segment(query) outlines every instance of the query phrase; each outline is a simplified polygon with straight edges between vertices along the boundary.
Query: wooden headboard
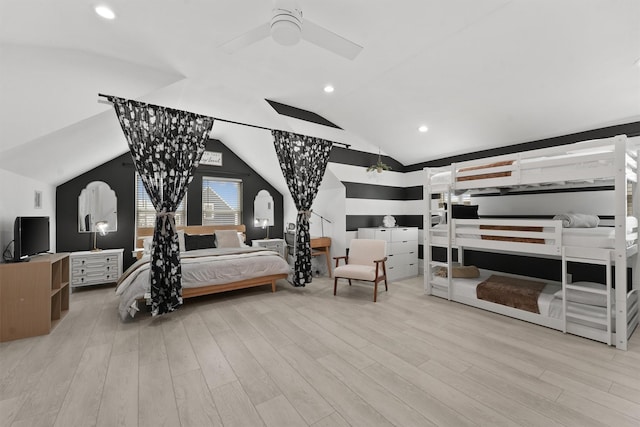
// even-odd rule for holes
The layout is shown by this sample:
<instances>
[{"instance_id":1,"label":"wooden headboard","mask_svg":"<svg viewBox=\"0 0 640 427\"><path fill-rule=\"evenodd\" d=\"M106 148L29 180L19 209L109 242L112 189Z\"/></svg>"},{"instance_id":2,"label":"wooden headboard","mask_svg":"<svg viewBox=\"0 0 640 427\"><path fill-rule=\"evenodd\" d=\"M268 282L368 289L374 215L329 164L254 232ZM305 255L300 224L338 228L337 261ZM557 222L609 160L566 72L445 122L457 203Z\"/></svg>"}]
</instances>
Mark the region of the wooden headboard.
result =
<instances>
[{"instance_id":1,"label":"wooden headboard","mask_svg":"<svg viewBox=\"0 0 640 427\"><path fill-rule=\"evenodd\" d=\"M246 227L243 223L242 225L204 225L182 226L177 226L177 230L183 230L187 234L193 235L212 234L217 230L235 230L244 234L246 231ZM141 227L137 228L136 241L136 248L143 248L143 242L144 238L153 235L154 228L150 227Z\"/></svg>"}]
</instances>

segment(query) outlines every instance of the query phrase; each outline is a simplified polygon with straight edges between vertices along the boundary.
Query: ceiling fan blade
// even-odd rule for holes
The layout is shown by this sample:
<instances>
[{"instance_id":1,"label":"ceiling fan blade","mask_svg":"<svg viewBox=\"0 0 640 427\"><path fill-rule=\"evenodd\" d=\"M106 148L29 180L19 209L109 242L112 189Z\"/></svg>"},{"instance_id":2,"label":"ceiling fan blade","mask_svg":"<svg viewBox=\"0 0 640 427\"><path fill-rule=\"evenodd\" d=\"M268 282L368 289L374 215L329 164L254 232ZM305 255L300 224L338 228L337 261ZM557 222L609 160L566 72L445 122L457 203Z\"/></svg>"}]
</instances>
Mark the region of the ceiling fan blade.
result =
<instances>
[{"instance_id":1,"label":"ceiling fan blade","mask_svg":"<svg viewBox=\"0 0 640 427\"><path fill-rule=\"evenodd\" d=\"M219 46L228 53L234 53L239 50L245 47L258 41L266 38L270 36L270 22L265 23L231 40L226 42Z\"/></svg>"},{"instance_id":2,"label":"ceiling fan blade","mask_svg":"<svg viewBox=\"0 0 640 427\"><path fill-rule=\"evenodd\" d=\"M304 18L302 29L302 38L316 45L348 59L352 60L362 51L363 47L328 30Z\"/></svg>"}]
</instances>

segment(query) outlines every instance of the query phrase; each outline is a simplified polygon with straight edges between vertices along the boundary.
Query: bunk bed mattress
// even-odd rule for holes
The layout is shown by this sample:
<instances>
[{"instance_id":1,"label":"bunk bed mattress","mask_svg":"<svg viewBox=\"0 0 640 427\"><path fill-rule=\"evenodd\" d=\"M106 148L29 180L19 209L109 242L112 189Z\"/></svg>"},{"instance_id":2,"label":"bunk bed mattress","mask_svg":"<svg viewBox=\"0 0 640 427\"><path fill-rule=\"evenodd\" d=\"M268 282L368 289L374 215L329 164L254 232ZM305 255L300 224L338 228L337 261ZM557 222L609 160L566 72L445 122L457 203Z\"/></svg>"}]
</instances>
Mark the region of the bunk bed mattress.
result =
<instances>
[{"instance_id":1,"label":"bunk bed mattress","mask_svg":"<svg viewBox=\"0 0 640 427\"><path fill-rule=\"evenodd\" d=\"M561 318L562 314L562 300L555 297L555 293L562 289L560 285L553 283L547 283L542 290L538 298L538 304L539 314L549 317L557 318ZM480 276L477 278L456 278L452 279L452 287L454 299L458 297L466 299L477 299L477 286L489 278L494 273L484 270L480 270ZM446 292L446 288L434 284L432 286L438 290Z\"/></svg>"},{"instance_id":2,"label":"bunk bed mattress","mask_svg":"<svg viewBox=\"0 0 640 427\"><path fill-rule=\"evenodd\" d=\"M562 246L569 246L591 248L601 248L606 249L615 248L615 227L594 227L592 228L562 228ZM465 232L466 231L479 230L478 226L463 225L456 228L456 236L459 238L476 239L480 240L484 239L481 234ZM434 227L434 235L440 237L446 237L446 224L439 224ZM634 217L628 217L627 222L627 230L636 232L637 224L637 219ZM627 234L626 244L627 248L633 245L636 240L635 234ZM531 239L530 243L549 244L553 244L553 241L541 239ZM500 240L508 241L508 237ZM510 241L517 241L515 238ZM483 237L487 240L488 236ZM541 228L541 230L548 231Z\"/></svg>"},{"instance_id":3,"label":"bunk bed mattress","mask_svg":"<svg viewBox=\"0 0 640 427\"><path fill-rule=\"evenodd\" d=\"M567 322L578 324L600 330L606 330L607 307L579 303L568 301L567 306ZM561 285L554 283L546 283L538 298L539 315L561 320L563 309L563 301L561 296ZM456 278L452 280L453 300L477 300L477 286L494 274L485 270L480 270L480 277L471 279L465 278ZM628 299L628 317L632 318L638 311L637 296L634 292ZM436 296L442 296L442 293L446 294L446 288L433 283L433 288L437 291ZM615 332L615 302L610 313L611 319L612 332Z\"/></svg>"},{"instance_id":4,"label":"bunk bed mattress","mask_svg":"<svg viewBox=\"0 0 640 427\"><path fill-rule=\"evenodd\" d=\"M601 148L592 148L584 150L573 150L564 154L548 156L526 158L519 160L521 179L527 182L527 176L531 175L535 177L540 177L542 173L547 174L554 174L558 172L565 172L568 167L567 162L557 165L548 162L550 161L567 160L576 162L576 167L583 169L601 166L612 162L613 158L605 160L602 159L580 162L581 158L588 155L598 153L611 153L613 149ZM460 172L469 171L477 171L478 175L473 175L462 177L457 177L455 181L460 182L512 176L510 171L493 173L482 173L484 169L512 164L516 160L507 160L468 167L462 167L456 170ZM432 175L429 184L432 185L445 185L452 184L452 171L444 171ZM577 182L591 182L594 180L574 180L569 177L565 180L556 182L544 182L544 185L563 184L568 181ZM627 166L627 174L632 172Z\"/></svg>"},{"instance_id":5,"label":"bunk bed mattress","mask_svg":"<svg viewBox=\"0 0 640 427\"><path fill-rule=\"evenodd\" d=\"M216 248L195 250L181 253L182 288L195 288L212 285L223 285L244 280L281 274L289 274L290 268L287 262L277 253L263 248L245 247L241 248ZM150 267L149 256L145 256L128 268L121 278L116 289L116 295L120 296L119 312L123 320L129 316L133 317L137 309L137 300L150 296Z\"/></svg>"}]
</instances>

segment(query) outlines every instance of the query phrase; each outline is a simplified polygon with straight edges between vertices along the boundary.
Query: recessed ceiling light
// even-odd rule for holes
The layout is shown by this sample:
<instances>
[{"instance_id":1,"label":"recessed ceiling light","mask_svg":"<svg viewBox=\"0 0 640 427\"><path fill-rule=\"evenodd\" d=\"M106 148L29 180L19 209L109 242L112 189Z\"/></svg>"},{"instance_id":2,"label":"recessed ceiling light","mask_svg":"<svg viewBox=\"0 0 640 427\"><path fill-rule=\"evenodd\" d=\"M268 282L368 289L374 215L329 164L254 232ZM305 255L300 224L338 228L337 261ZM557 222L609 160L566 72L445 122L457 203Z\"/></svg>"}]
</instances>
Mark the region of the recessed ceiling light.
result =
<instances>
[{"instance_id":1,"label":"recessed ceiling light","mask_svg":"<svg viewBox=\"0 0 640 427\"><path fill-rule=\"evenodd\" d=\"M324 92L329 93L335 92L334 91L334 87L331 85L326 85L324 88Z\"/></svg>"},{"instance_id":2,"label":"recessed ceiling light","mask_svg":"<svg viewBox=\"0 0 640 427\"><path fill-rule=\"evenodd\" d=\"M115 14L108 6L102 5L100 5L95 7L95 12L100 16L105 19L111 20L115 19Z\"/></svg>"},{"instance_id":3,"label":"recessed ceiling light","mask_svg":"<svg viewBox=\"0 0 640 427\"><path fill-rule=\"evenodd\" d=\"M421 125L420 127L419 125L418 131L422 133L426 133L428 131L428 127L425 125Z\"/></svg>"}]
</instances>

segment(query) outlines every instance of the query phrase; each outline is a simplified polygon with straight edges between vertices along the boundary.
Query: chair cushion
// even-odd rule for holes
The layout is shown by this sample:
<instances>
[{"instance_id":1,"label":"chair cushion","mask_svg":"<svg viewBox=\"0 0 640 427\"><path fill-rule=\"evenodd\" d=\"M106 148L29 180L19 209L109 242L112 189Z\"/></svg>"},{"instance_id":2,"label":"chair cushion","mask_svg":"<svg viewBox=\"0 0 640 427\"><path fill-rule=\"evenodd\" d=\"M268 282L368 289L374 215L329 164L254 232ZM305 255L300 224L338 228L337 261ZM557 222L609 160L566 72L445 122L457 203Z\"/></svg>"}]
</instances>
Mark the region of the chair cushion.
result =
<instances>
[{"instance_id":1,"label":"chair cushion","mask_svg":"<svg viewBox=\"0 0 640 427\"><path fill-rule=\"evenodd\" d=\"M375 266L374 260L382 260L386 255L386 241L371 239L352 239L350 243L349 256L348 264L358 264L371 266Z\"/></svg>"},{"instance_id":2,"label":"chair cushion","mask_svg":"<svg viewBox=\"0 0 640 427\"><path fill-rule=\"evenodd\" d=\"M362 265L354 264L347 264L335 268L334 273L334 278L347 278L357 280L374 281L376 277L375 274L375 266ZM380 266L379 275L382 275L381 267Z\"/></svg>"}]
</instances>

